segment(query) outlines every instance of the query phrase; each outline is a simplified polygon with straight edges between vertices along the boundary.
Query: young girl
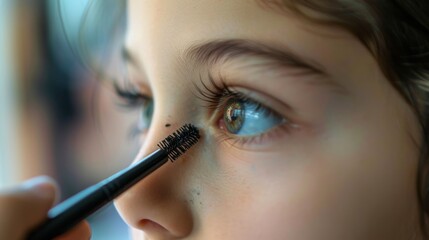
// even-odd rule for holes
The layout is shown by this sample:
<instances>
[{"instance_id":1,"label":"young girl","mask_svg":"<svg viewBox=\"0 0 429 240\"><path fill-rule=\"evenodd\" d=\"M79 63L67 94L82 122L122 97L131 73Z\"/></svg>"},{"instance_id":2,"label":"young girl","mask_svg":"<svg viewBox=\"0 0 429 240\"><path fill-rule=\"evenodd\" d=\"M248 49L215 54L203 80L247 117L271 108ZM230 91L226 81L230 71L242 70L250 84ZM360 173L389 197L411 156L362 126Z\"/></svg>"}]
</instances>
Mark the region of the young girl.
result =
<instances>
[{"instance_id":1,"label":"young girl","mask_svg":"<svg viewBox=\"0 0 429 240\"><path fill-rule=\"evenodd\" d=\"M426 239L426 202L428 153L427 106L427 86L429 78L429 3L425 0L403 1L323 0L232 0L228 1L200 0L167 1L163 0L129 0L127 4L128 25L124 46L124 58L128 67L128 81L116 83L122 95L140 103L142 110L141 136L143 142L138 159L146 155L171 131L188 122L199 127L203 136L199 143L176 162L162 167L119 197L115 204L122 217L132 228L134 239L211 239L372 240L409 240ZM34 222L24 224L11 213L1 211L3 219L12 219L16 227L3 230L0 236L20 236L42 219L48 207L26 213ZM4 193L0 204L0 209L12 206L19 209L19 204L10 204L11 194ZM84 224L69 233L86 237L88 229Z\"/></svg>"}]
</instances>

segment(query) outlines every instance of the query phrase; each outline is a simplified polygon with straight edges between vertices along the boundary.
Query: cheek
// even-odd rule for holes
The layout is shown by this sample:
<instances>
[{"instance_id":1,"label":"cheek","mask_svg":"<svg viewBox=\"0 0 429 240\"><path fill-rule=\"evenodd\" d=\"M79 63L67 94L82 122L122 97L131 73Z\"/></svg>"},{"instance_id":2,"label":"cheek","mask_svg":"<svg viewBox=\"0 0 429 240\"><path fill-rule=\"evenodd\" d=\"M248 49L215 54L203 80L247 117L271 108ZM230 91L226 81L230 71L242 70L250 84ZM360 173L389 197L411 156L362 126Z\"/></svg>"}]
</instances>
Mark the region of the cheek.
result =
<instances>
[{"instance_id":1,"label":"cheek","mask_svg":"<svg viewBox=\"0 0 429 240\"><path fill-rule=\"evenodd\" d=\"M216 156L204 179L209 179L204 188L207 206L201 209L207 217L204 221L215 229L221 228L230 233L232 237L254 239L256 235L261 239L299 239L379 239L392 238L396 233L393 229L401 229L404 223L413 221L414 205L417 201L414 196L415 176L415 164L411 159L418 159L414 149L400 140L407 139L402 133L390 127L380 128L380 124L370 123L366 126L364 118L359 124L353 123L353 127L336 125L329 129L329 133L313 140L290 142L282 149L272 152L247 152L231 148L221 147L213 154Z\"/></svg>"},{"instance_id":2,"label":"cheek","mask_svg":"<svg viewBox=\"0 0 429 240\"><path fill-rule=\"evenodd\" d=\"M319 183L318 174L311 175L311 171L307 171L309 166L304 164L300 166L295 160L285 157L286 153L245 153L241 151L221 148L217 153L216 163L211 172L210 182L205 182L203 203L208 205L200 209L204 216L202 225L215 229L224 229L216 234L223 234L216 237L223 239L280 239L284 237L299 236L294 232L303 233L308 232L309 219L315 218L314 214L318 214L314 207L308 206L315 202L319 204L318 198L320 186L313 183Z\"/></svg>"},{"instance_id":3,"label":"cheek","mask_svg":"<svg viewBox=\"0 0 429 240\"><path fill-rule=\"evenodd\" d=\"M348 119L336 119L335 124L328 126L327 134L323 136L324 141L320 145L320 154L325 158L323 169L329 170L326 175L327 179L331 179L326 189L333 192L329 195L337 193L337 205L332 207L337 210L338 218L343 219L342 224L354 225L355 233L364 232L373 237L394 239L395 234L399 235L404 233L405 227L416 223L418 208L415 187L416 188L418 151L411 140L412 132L408 132L405 126L410 125L401 120L397 113L392 112L384 106L375 106L361 111L357 108L352 109L357 112L365 112L365 114L348 114Z\"/></svg>"},{"instance_id":4,"label":"cheek","mask_svg":"<svg viewBox=\"0 0 429 240\"><path fill-rule=\"evenodd\" d=\"M202 225L209 226L214 229L222 229L222 235L216 236L222 239L320 239L324 230L331 229L334 233L340 222L333 217L336 211L334 207L342 196L338 188L334 187L326 173L320 170L320 165L311 165L293 166L285 158L269 159L265 158L257 159L261 162L249 163L258 160L248 158L246 163L237 159L229 158L230 162L224 164L236 170L230 170L234 177L228 175L216 180L217 189L207 188L205 193L209 196L206 202L209 206L203 209L205 216ZM327 220L333 225L321 227ZM324 184L332 187L328 191Z\"/></svg>"},{"instance_id":5,"label":"cheek","mask_svg":"<svg viewBox=\"0 0 429 240\"><path fill-rule=\"evenodd\" d=\"M296 168L288 173L279 175L275 172L252 177L244 184L237 184L236 188L231 187L235 182L230 183L229 189L235 191L219 192L211 197L211 211L207 212L206 225L223 230L231 236L219 236L225 239L327 239L392 239L391 230L401 228L407 220L407 213L411 201L405 202L398 200L398 192L372 181L374 178L363 180L361 175L351 172L339 172L337 167L320 164L315 164ZM318 159L325 163L330 160Z\"/></svg>"}]
</instances>

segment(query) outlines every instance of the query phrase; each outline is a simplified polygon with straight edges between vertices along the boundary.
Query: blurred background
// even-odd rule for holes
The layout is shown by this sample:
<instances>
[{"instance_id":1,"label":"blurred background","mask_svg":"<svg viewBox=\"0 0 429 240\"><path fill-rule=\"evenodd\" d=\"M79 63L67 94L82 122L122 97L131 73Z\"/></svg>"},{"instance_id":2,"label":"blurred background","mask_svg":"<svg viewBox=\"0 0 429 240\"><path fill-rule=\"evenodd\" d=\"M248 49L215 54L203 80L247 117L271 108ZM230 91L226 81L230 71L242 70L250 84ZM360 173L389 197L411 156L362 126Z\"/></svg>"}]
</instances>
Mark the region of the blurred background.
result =
<instances>
[{"instance_id":1,"label":"blurred background","mask_svg":"<svg viewBox=\"0 0 429 240\"><path fill-rule=\"evenodd\" d=\"M109 69L109 75L113 76L120 71L119 52L125 24L124 1L115 0L91 1L87 0L0 0L0 188L8 187L38 175L48 175L57 180L61 188L63 199L108 176L131 163L138 149L138 143L130 139L130 128L138 119L139 112L127 112L117 106L118 100L113 90L111 82L101 77L99 69ZM93 239L128 239L128 229L115 211L113 206L109 206L89 219L93 232Z\"/></svg>"}]
</instances>

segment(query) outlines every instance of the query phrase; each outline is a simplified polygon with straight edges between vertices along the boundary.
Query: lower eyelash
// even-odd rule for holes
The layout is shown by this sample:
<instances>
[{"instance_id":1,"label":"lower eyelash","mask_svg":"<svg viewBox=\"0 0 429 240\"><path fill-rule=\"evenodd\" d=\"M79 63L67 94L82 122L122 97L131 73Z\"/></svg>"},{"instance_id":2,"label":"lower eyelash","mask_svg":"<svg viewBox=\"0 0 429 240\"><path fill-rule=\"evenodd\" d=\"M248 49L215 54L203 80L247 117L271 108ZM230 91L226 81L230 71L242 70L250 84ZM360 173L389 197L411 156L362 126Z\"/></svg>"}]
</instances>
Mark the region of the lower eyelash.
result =
<instances>
[{"instance_id":1,"label":"lower eyelash","mask_svg":"<svg viewBox=\"0 0 429 240\"><path fill-rule=\"evenodd\" d=\"M215 138L218 143L226 143L231 146L235 148L242 149L249 145L261 145L267 140L274 140L282 137L287 134L290 134L292 129L295 127L287 122L285 122L261 134L253 136L238 137L231 134L229 134L225 131L220 131L216 134Z\"/></svg>"}]
</instances>

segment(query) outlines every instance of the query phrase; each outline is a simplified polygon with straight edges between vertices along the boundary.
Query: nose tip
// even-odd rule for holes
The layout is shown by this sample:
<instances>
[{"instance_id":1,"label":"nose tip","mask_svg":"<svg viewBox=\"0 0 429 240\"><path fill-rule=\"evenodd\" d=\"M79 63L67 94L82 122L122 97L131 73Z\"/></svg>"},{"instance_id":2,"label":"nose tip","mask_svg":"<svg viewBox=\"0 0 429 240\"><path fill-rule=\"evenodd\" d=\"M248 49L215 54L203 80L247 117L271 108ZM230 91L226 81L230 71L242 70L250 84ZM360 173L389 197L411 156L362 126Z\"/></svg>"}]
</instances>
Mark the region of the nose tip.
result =
<instances>
[{"instance_id":1,"label":"nose tip","mask_svg":"<svg viewBox=\"0 0 429 240\"><path fill-rule=\"evenodd\" d=\"M168 163L168 165L164 166L156 172L130 189L116 200L115 204L122 218L130 225L137 230L142 231L151 239L176 239L186 237L192 232L193 226L193 221L191 211L187 203L180 198L181 195L174 189L178 186L174 186L175 179L169 172L172 168L176 167L174 163Z\"/></svg>"},{"instance_id":2,"label":"nose tip","mask_svg":"<svg viewBox=\"0 0 429 240\"><path fill-rule=\"evenodd\" d=\"M183 238L191 234L193 227L193 217L191 208L186 200L186 195L183 191L189 187L187 179L189 175L183 173L189 169L189 164L185 164L184 158L189 158L188 150L197 143L200 137L198 128L190 124L186 124L174 132L168 131L160 124L154 124L146 136L145 143L137 159L142 158L158 147L167 152L170 160L176 160L167 162L147 176L124 193L115 201L115 205L123 219L130 225L137 230L144 231L147 236L151 239L174 239ZM180 156L181 159L176 159Z\"/></svg>"},{"instance_id":3,"label":"nose tip","mask_svg":"<svg viewBox=\"0 0 429 240\"><path fill-rule=\"evenodd\" d=\"M193 221L190 207L184 199L184 195L180 189L186 189L186 181L182 181L183 176L183 172L181 168L186 168L186 164L180 164L176 161L172 162L168 162L129 189L115 201L115 205L123 219L130 225L137 230L142 231L151 239L176 239L188 236L192 231L193 225ZM148 136L146 144L154 145L152 140L158 139L161 134L152 132L152 134ZM139 157L148 154L147 148L139 154ZM189 156L185 154L180 158L185 158Z\"/></svg>"}]
</instances>

